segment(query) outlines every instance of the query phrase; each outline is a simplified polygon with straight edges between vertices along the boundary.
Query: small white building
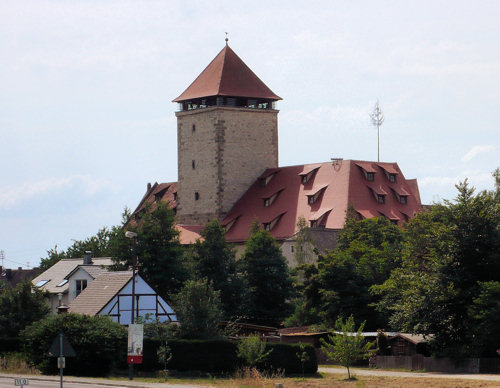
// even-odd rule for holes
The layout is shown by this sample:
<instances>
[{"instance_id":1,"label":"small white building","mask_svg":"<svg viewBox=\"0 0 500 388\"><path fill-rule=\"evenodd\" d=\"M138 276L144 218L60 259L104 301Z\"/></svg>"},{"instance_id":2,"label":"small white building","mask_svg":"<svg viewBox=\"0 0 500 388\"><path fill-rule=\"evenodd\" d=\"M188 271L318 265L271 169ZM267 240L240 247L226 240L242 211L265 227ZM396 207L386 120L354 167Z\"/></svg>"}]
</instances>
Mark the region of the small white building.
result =
<instances>
[{"instance_id":1,"label":"small white building","mask_svg":"<svg viewBox=\"0 0 500 388\"><path fill-rule=\"evenodd\" d=\"M111 317L114 321L124 325L132 323L132 271L104 272L82 291L80 295L71 302L69 306L69 312L89 315L93 316L98 315L106 315ZM173 310L168 303L153 290L144 280L140 275L136 274L135 279L135 301L134 312L136 317L141 317L145 320L157 320L160 322L177 322L177 318Z\"/></svg>"},{"instance_id":2,"label":"small white building","mask_svg":"<svg viewBox=\"0 0 500 388\"><path fill-rule=\"evenodd\" d=\"M70 259L62 259L38 276L32 281L33 286L38 289L49 293L49 304L52 312L57 314L57 310L60 305L67 306L94 280L101 274L107 271L107 267L113 264L111 258L91 258L89 253L84 258Z\"/></svg>"}]
</instances>

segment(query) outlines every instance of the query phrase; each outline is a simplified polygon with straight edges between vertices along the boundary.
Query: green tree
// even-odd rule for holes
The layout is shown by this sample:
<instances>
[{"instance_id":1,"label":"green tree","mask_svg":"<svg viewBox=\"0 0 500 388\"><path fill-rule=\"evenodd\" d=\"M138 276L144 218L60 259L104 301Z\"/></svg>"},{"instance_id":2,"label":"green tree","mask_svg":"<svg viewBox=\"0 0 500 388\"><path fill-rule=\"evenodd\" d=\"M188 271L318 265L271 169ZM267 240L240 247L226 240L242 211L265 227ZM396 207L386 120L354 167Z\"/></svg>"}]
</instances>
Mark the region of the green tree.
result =
<instances>
[{"instance_id":1,"label":"green tree","mask_svg":"<svg viewBox=\"0 0 500 388\"><path fill-rule=\"evenodd\" d=\"M355 328L355 321L353 316L351 315L344 323L341 317L338 318L335 325L336 333L328 336L327 340L321 338L321 350L327 355L328 359L332 360L347 368L348 378L351 380L350 367L358 360L370 357L369 349L373 346L373 342L365 342L365 338L362 334L364 326L364 321L359 327L357 331Z\"/></svg>"},{"instance_id":2,"label":"green tree","mask_svg":"<svg viewBox=\"0 0 500 388\"><path fill-rule=\"evenodd\" d=\"M289 300L292 295L292 282L287 263L276 240L266 231L259 230L248 239L244 254L240 261L242 275L246 282L247 292L246 298L247 320L264 324L277 325L292 312L292 306Z\"/></svg>"},{"instance_id":3,"label":"green tree","mask_svg":"<svg viewBox=\"0 0 500 388\"><path fill-rule=\"evenodd\" d=\"M346 316L353 315L360 321L366 321L369 330L375 330L385 327L387 323L387 316L377 311L373 305L380 298L370 293L370 288L375 285L383 283L390 275L392 270L397 268L402 248L403 238L401 229L384 218L365 219L360 221L350 218L346 222L345 228L340 234L337 247L320 262L318 271L319 291L321 298L320 316L325 324L332 326L338 316Z\"/></svg>"},{"instance_id":4,"label":"green tree","mask_svg":"<svg viewBox=\"0 0 500 388\"><path fill-rule=\"evenodd\" d=\"M269 355L272 351L272 349L266 352L266 342L262 341L257 334L254 334L240 340L237 347L238 351L237 352L238 357L244 360L245 364L250 367L254 368L259 363L264 361Z\"/></svg>"},{"instance_id":5,"label":"green tree","mask_svg":"<svg viewBox=\"0 0 500 388\"><path fill-rule=\"evenodd\" d=\"M302 375L304 378L304 372L305 364L310 358L309 354L307 353L305 345L301 342L299 342L299 349L300 349L296 354L301 364L302 371Z\"/></svg>"},{"instance_id":6,"label":"green tree","mask_svg":"<svg viewBox=\"0 0 500 388\"><path fill-rule=\"evenodd\" d=\"M186 338L212 338L219 336L219 325L223 317L223 313L220 298L220 291L214 291L213 287L207 279L202 279L198 280L188 280L180 292L173 297L173 306L180 324L181 335Z\"/></svg>"},{"instance_id":7,"label":"green tree","mask_svg":"<svg viewBox=\"0 0 500 388\"><path fill-rule=\"evenodd\" d=\"M147 208L142 217L138 223L127 223L110 242L110 250L112 258L115 264L114 269L119 270L131 268L135 254L138 259L139 272L149 285L155 289L162 297L167 298L179 291L188 276L187 270L183 263L184 250L179 240L179 233L175 227L175 216L173 211L167 203L159 202L154 210ZM133 242L125 237L125 230L132 231L138 233L136 247L133 249Z\"/></svg>"},{"instance_id":8,"label":"green tree","mask_svg":"<svg viewBox=\"0 0 500 388\"><path fill-rule=\"evenodd\" d=\"M243 283L238 275L236 267L235 250L225 239L225 230L216 219L207 224L201 233L203 240L198 240L194 246L192 252L193 272L192 276L196 279L207 279L212 285L215 291L220 291L221 299L225 317L227 319L231 319L241 314L241 308L243 297Z\"/></svg>"},{"instance_id":9,"label":"green tree","mask_svg":"<svg viewBox=\"0 0 500 388\"><path fill-rule=\"evenodd\" d=\"M484 346L484 335L496 338L490 326L486 322L490 310L496 307L487 303L495 293L495 283L500 281L500 198L495 191L483 191L476 195L466 181L457 185L458 194L455 200L434 205L431 210L420 214L409 222L405 231L406 241L401 268L395 270L384 284L373 288L374 292L382 296L378 304L380 309L389 313L392 328L423 334L433 334L435 352L455 357L491 355L491 348ZM490 330L484 333L480 328Z\"/></svg>"},{"instance_id":10,"label":"green tree","mask_svg":"<svg viewBox=\"0 0 500 388\"><path fill-rule=\"evenodd\" d=\"M26 327L21 336L24 342L26 353L30 361L44 373L55 374L57 370L55 358L47 358L47 353L58 334L62 332L74 349L77 356L73 358L67 358L65 373L73 375L94 376L106 375L109 371L126 357L126 342L127 334L126 329L106 316L92 316L68 313L69 314L51 315Z\"/></svg>"},{"instance_id":11,"label":"green tree","mask_svg":"<svg viewBox=\"0 0 500 388\"><path fill-rule=\"evenodd\" d=\"M5 287L0 290L0 336L8 338L17 338L21 330L32 323L41 319L48 314L50 310L45 295L37 289L32 289L31 282L26 281L19 284L15 287Z\"/></svg>"}]
</instances>

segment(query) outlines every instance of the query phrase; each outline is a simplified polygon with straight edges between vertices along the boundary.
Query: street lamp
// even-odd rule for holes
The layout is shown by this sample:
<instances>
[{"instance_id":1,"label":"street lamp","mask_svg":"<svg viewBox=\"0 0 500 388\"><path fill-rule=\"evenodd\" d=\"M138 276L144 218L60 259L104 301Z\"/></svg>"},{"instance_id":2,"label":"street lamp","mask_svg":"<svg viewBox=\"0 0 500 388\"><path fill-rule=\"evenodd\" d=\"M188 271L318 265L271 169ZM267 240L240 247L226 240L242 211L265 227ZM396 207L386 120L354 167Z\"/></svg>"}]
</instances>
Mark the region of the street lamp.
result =
<instances>
[{"instance_id":1,"label":"street lamp","mask_svg":"<svg viewBox=\"0 0 500 388\"><path fill-rule=\"evenodd\" d=\"M137 261L137 233L130 231L126 231L125 233L125 237L133 240L133 244L134 250L133 255L132 276L132 307L131 320L131 324L134 324L135 304L135 276Z\"/></svg>"}]
</instances>

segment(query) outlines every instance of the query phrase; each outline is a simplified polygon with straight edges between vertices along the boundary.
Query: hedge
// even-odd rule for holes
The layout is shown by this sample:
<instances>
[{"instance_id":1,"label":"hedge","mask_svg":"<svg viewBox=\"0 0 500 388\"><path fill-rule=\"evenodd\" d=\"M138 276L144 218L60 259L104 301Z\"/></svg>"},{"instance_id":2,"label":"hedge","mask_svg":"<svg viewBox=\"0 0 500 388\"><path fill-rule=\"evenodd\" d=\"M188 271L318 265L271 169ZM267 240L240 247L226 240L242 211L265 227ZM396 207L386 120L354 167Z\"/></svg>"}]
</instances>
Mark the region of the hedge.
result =
<instances>
[{"instance_id":1,"label":"hedge","mask_svg":"<svg viewBox=\"0 0 500 388\"><path fill-rule=\"evenodd\" d=\"M22 350L21 347L21 342L19 338L12 338L0 337L0 354L3 354L11 352L18 352Z\"/></svg>"},{"instance_id":2,"label":"hedge","mask_svg":"<svg viewBox=\"0 0 500 388\"><path fill-rule=\"evenodd\" d=\"M172 354L172 358L166 367L172 370L187 371L193 370L210 373L223 373L232 372L244 364L237 356L237 342L225 340L185 340L173 339L168 341ZM265 350L272 350L266 361L257 366L263 370L282 371L287 374L297 374L302 373L302 366L297 355L300 351L299 344L268 343ZM139 368L144 371L154 371L163 369L157 358L157 350L160 345L160 341L144 338L144 347L143 363ZM308 374L317 372L317 359L315 349L310 345L306 345L305 349L309 356L309 360L304 364L304 371Z\"/></svg>"}]
</instances>

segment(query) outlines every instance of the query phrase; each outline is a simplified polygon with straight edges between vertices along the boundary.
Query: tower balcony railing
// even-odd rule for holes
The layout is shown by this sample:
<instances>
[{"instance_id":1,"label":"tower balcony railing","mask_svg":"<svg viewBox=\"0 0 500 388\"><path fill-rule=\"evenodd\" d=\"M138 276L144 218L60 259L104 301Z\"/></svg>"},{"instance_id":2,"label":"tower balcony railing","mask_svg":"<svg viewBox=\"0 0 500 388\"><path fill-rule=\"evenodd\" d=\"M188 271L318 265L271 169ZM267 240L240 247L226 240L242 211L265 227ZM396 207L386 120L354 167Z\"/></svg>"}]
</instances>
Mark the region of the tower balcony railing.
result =
<instances>
[{"instance_id":1,"label":"tower balcony railing","mask_svg":"<svg viewBox=\"0 0 500 388\"><path fill-rule=\"evenodd\" d=\"M249 99L237 97L222 97L218 96L204 99L198 99L190 101L183 101L178 103L178 112L197 110L213 107L233 107L263 110L276 110L276 101L253 99Z\"/></svg>"}]
</instances>

